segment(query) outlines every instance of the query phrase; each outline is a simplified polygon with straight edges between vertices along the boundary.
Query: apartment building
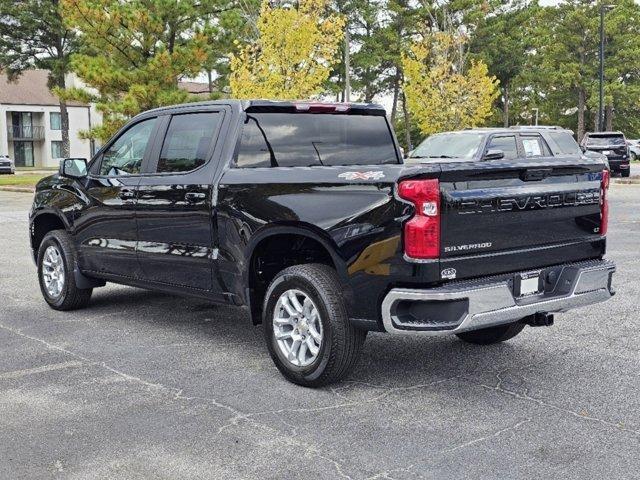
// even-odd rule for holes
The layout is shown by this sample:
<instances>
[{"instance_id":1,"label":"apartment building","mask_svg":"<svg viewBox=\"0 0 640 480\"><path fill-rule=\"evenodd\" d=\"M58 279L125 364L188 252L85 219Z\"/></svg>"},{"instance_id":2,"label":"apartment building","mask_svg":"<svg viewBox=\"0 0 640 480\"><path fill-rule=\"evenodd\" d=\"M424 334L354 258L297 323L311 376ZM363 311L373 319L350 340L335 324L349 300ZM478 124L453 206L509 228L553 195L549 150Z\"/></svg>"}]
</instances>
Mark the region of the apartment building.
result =
<instances>
[{"instance_id":1,"label":"apartment building","mask_svg":"<svg viewBox=\"0 0 640 480\"><path fill-rule=\"evenodd\" d=\"M48 74L47 70L27 70L14 82L9 82L5 74L0 73L0 155L7 154L14 159L17 167L57 167L62 154L61 116L58 99L50 91L47 84ZM70 156L90 159L96 147L88 140L79 138L80 132L87 130L102 120L93 106L71 101L68 107L69 119ZM68 82L71 87L76 83L71 75Z\"/></svg>"}]
</instances>

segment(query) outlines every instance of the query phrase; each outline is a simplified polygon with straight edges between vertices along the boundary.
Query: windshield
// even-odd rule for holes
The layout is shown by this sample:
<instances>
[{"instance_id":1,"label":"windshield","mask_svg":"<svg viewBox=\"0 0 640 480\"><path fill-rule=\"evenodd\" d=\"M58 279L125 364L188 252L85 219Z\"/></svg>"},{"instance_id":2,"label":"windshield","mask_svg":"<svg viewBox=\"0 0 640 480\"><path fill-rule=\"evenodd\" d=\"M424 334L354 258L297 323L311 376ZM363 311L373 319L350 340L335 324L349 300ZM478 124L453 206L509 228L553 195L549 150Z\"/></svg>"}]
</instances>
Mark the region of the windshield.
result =
<instances>
[{"instance_id":1,"label":"windshield","mask_svg":"<svg viewBox=\"0 0 640 480\"><path fill-rule=\"evenodd\" d=\"M610 135L608 136L588 136L586 144L589 146L598 146L621 145L625 145L625 138L621 135Z\"/></svg>"},{"instance_id":2,"label":"windshield","mask_svg":"<svg viewBox=\"0 0 640 480\"><path fill-rule=\"evenodd\" d=\"M483 138L483 134L471 132L463 132L461 133L449 133L435 134L427 138L413 151L409 157L410 159L429 158L456 158L471 159L478 150L481 144Z\"/></svg>"}]
</instances>

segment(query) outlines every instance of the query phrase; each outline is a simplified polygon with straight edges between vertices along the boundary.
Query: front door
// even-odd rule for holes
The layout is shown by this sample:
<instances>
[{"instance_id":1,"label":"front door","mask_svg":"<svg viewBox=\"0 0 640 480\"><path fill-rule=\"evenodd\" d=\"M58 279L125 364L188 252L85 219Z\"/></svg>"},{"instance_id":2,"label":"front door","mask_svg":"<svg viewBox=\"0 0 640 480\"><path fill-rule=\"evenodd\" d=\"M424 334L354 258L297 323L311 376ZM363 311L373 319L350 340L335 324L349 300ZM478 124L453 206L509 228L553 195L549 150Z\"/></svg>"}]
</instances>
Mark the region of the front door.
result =
<instances>
[{"instance_id":1,"label":"front door","mask_svg":"<svg viewBox=\"0 0 640 480\"><path fill-rule=\"evenodd\" d=\"M90 207L84 210L75 222L76 228L75 236L78 247L80 265L83 270L109 274L136 279L140 277L140 268L136 256L137 238L137 229L135 213L137 189L143 164L148 160L158 122L158 118L150 118L134 124L112 141L92 164L86 180L85 191Z\"/></svg>"},{"instance_id":2,"label":"front door","mask_svg":"<svg viewBox=\"0 0 640 480\"><path fill-rule=\"evenodd\" d=\"M150 163L150 174L143 176L139 184L137 210L139 242L138 247L138 257L145 280L178 287L186 287L200 291L211 291L219 293L220 287L212 264L217 255L214 239L213 177L217 166L212 159L217 144L216 139L222 123L224 111L210 109L206 111L168 115L164 119L164 135L158 134L163 140L158 142Z\"/></svg>"}]
</instances>

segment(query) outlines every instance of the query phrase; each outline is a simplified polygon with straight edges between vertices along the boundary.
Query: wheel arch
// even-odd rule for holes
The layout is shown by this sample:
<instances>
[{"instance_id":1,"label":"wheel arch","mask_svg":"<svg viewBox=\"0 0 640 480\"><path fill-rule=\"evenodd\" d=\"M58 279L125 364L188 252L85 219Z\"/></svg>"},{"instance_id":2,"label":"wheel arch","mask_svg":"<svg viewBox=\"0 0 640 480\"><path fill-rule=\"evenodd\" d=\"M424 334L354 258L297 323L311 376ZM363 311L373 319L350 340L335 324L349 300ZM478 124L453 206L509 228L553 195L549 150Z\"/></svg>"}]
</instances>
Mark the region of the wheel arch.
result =
<instances>
[{"instance_id":1,"label":"wheel arch","mask_svg":"<svg viewBox=\"0 0 640 480\"><path fill-rule=\"evenodd\" d=\"M34 259L36 258L39 247L46 234L53 230L62 229L68 232L70 230L70 226L65 216L52 209L44 209L39 211L32 217L30 227L30 240Z\"/></svg>"},{"instance_id":2,"label":"wheel arch","mask_svg":"<svg viewBox=\"0 0 640 480\"><path fill-rule=\"evenodd\" d=\"M248 244L245 253L245 268L243 274L243 283L245 290L245 300L251 311L252 322L256 324L261 323L262 306L267 286L278 271L295 264L316 262L326 264L335 270L345 292L345 297L349 311L353 296L346 264L339 254L337 245L325 231L314 225L300 222L293 224L281 224L268 226L255 233ZM289 260L283 256L279 257L280 262L276 261L274 266L280 270L271 269L261 280L259 273L259 263L262 255L266 253L295 252L298 246L303 246L299 255L293 255ZM306 254L312 255L306 261L302 261ZM281 246L286 242L286 247Z\"/></svg>"}]
</instances>

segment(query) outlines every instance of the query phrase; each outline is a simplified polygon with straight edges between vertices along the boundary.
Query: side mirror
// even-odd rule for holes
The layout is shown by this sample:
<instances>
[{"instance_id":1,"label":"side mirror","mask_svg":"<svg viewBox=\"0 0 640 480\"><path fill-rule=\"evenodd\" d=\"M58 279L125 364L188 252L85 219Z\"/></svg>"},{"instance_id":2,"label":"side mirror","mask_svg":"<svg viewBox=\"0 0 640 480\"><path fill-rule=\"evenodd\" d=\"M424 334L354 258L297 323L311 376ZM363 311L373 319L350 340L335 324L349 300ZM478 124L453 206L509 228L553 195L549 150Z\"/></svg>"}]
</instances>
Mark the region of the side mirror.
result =
<instances>
[{"instance_id":1,"label":"side mirror","mask_svg":"<svg viewBox=\"0 0 640 480\"><path fill-rule=\"evenodd\" d=\"M87 160L83 158L67 158L60 161L59 171L59 175L70 178L82 178L86 176L88 171Z\"/></svg>"},{"instance_id":2,"label":"side mirror","mask_svg":"<svg viewBox=\"0 0 640 480\"><path fill-rule=\"evenodd\" d=\"M496 149L491 149L487 150L483 158L483 160L496 160L503 159L504 157L504 153L502 150Z\"/></svg>"}]
</instances>

